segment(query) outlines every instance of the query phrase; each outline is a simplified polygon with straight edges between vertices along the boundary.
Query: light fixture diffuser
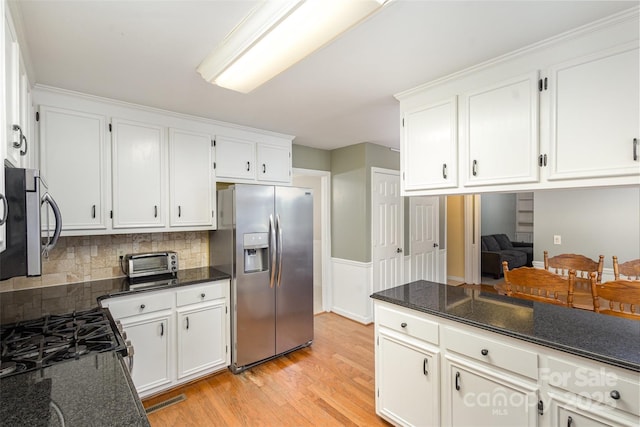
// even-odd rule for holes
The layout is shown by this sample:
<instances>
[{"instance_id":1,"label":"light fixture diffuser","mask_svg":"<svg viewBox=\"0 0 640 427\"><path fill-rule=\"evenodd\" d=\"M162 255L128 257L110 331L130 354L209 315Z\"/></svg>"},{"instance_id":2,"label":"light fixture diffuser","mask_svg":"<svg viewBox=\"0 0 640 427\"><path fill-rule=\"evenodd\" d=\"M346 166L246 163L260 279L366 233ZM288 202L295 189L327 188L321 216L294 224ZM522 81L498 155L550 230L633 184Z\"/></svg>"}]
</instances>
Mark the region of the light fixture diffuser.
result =
<instances>
[{"instance_id":1,"label":"light fixture diffuser","mask_svg":"<svg viewBox=\"0 0 640 427\"><path fill-rule=\"evenodd\" d=\"M197 70L205 80L222 87L244 93L250 92L331 41L381 7L387 0L267 0L239 24L225 39L199 66Z\"/></svg>"}]
</instances>

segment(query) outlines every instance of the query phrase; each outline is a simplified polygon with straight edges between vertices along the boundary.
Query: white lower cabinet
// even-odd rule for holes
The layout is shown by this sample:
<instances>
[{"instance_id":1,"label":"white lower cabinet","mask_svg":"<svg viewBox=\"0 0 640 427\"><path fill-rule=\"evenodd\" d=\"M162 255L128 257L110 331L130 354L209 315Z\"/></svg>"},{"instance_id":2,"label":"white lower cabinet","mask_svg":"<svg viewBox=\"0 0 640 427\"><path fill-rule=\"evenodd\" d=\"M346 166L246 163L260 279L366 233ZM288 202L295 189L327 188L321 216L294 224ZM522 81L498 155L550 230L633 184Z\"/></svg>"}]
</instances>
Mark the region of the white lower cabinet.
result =
<instances>
[{"instance_id":1,"label":"white lower cabinet","mask_svg":"<svg viewBox=\"0 0 640 427\"><path fill-rule=\"evenodd\" d=\"M536 409L538 401L537 387L535 383L520 382L504 374L504 371L487 369L483 367L452 360L446 360L445 369L448 381L445 390L446 396L444 397L445 405L443 417L449 421L445 425L462 426L538 426Z\"/></svg>"},{"instance_id":2,"label":"white lower cabinet","mask_svg":"<svg viewBox=\"0 0 640 427\"><path fill-rule=\"evenodd\" d=\"M124 295L102 300L101 305L109 309L114 318L122 323L126 338L131 342L134 352L131 373L134 384L139 395L143 397L158 393L183 383L225 368L229 365L230 320L228 307L229 295L229 280L215 281L162 290Z\"/></svg>"},{"instance_id":3,"label":"white lower cabinet","mask_svg":"<svg viewBox=\"0 0 640 427\"><path fill-rule=\"evenodd\" d=\"M132 378L138 392L142 394L147 391L169 384L171 380L169 365L170 345L170 339L171 312L162 312L155 317L135 316L121 321L128 340L130 340L134 347L133 363L130 365Z\"/></svg>"},{"instance_id":4,"label":"white lower cabinet","mask_svg":"<svg viewBox=\"0 0 640 427\"><path fill-rule=\"evenodd\" d=\"M381 301L374 300L375 327L376 414L397 426L492 426L543 427L640 426L640 376L635 372L469 325Z\"/></svg>"},{"instance_id":5,"label":"white lower cabinet","mask_svg":"<svg viewBox=\"0 0 640 427\"><path fill-rule=\"evenodd\" d=\"M421 426L437 426L439 422L439 352L430 350L420 343L399 339L381 332L379 336L378 350L380 355L380 366L378 370L379 380L377 400L380 413L390 420L406 425ZM411 394L405 391L412 390Z\"/></svg>"},{"instance_id":6,"label":"white lower cabinet","mask_svg":"<svg viewBox=\"0 0 640 427\"><path fill-rule=\"evenodd\" d=\"M225 319L226 300L219 301L184 310L179 309L177 316L178 334L178 367L177 378L181 379L216 366L225 367L226 357L228 350L225 330L227 323Z\"/></svg>"}]
</instances>

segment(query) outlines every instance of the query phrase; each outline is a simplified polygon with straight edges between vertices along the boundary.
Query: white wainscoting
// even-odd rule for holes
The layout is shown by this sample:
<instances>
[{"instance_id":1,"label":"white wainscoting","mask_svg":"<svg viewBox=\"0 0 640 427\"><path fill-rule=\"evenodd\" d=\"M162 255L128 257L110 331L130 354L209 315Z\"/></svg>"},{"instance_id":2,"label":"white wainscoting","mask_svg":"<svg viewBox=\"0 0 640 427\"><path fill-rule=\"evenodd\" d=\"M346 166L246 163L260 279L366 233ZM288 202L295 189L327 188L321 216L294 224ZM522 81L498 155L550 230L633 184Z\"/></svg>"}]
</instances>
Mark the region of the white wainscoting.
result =
<instances>
[{"instance_id":1,"label":"white wainscoting","mask_svg":"<svg viewBox=\"0 0 640 427\"><path fill-rule=\"evenodd\" d=\"M360 262L336 258L332 258L332 296L331 311L348 318L364 324L368 324L373 322L373 304L371 298L373 284L372 277L372 262Z\"/></svg>"}]
</instances>

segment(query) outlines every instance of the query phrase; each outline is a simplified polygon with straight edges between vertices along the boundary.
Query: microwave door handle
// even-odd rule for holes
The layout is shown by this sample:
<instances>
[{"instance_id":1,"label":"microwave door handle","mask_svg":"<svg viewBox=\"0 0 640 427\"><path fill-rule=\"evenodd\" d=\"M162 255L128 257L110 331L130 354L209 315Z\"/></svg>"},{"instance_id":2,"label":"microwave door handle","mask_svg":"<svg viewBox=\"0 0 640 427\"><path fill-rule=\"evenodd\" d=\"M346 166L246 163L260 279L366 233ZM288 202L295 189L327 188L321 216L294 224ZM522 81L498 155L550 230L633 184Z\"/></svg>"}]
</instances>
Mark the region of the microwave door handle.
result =
<instances>
[{"instance_id":1,"label":"microwave door handle","mask_svg":"<svg viewBox=\"0 0 640 427\"><path fill-rule=\"evenodd\" d=\"M6 197L2 194L0 194L0 199L2 200L3 208L3 215L1 219L0 217L0 226L4 225L6 222L8 215L8 205Z\"/></svg>"},{"instance_id":2,"label":"microwave door handle","mask_svg":"<svg viewBox=\"0 0 640 427\"><path fill-rule=\"evenodd\" d=\"M52 250L56 245L61 233L62 223L62 217L61 213L57 204L53 198L49 193L45 193L42 198L41 205L45 203L49 204L53 212L55 220L55 228L53 236L47 244L43 245L42 252L46 257L51 249Z\"/></svg>"},{"instance_id":3,"label":"microwave door handle","mask_svg":"<svg viewBox=\"0 0 640 427\"><path fill-rule=\"evenodd\" d=\"M276 215L276 221L278 241L277 243L278 261L277 287L280 287L281 285L282 270L283 254L283 244L282 229L279 215Z\"/></svg>"},{"instance_id":4,"label":"microwave door handle","mask_svg":"<svg viewBox=\"0 0 640 427\"><path fill-rule=\"evenodd\" d=\"M270 279L270 288L273 288L274 286L276 267L276 232L274 222L273 215L269 215L269 225L270 243L269 247L270 247L271 264Z\"/></svg>"}]
</instances>

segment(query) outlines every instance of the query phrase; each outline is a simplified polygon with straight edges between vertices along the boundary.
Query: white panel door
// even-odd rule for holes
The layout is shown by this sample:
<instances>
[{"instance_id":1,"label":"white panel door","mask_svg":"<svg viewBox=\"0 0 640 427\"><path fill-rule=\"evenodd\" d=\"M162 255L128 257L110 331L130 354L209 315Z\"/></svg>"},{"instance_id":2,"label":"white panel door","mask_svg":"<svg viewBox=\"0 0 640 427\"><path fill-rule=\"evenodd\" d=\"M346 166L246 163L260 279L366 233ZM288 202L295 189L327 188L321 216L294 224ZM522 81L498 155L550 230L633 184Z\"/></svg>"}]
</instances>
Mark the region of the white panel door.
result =
<instances>
[{"instance_id":1,"label":"white panel door","mask_svg":"<svg viewBox=\"0 0 640 427\"><path fill-rule=\"evenodd\" d=\"M538 85L538 71L522 76L504 81L492 86L468 93L461 97L462 119L461 129L466 155L463 162L464 186L538 182L539 170L537 161L539 148L538 131L539 98Z\"/></svg>"},{"instance_id":2,"label":"white panel door","mask_svg":"<svg viewBox=\"0 0 640 427\"><path fill-rule=\"evenodd\" d=\"M257 179L261 181L267 181L287 183L291 183L291 150L288 146L283 146L264 144L257 144Z\"/></svg>"},{"instance_id":3,"label":"white panel door","mask_svg":"<svg viewBox=\"0 0 640 427\"><path fill-rule=\"evenodd\" d=\"M551 69L551 139L549 180L562 179L632 175L640 175L640 98L639 67L640 57L637 42L564 63Z\"/></svg>"},{"instance_id":4,"label":"white panel door","mask_svg":"<svg viewBox=\"0 0 640 427\"><path fill-rule=\"evenodd\" d=\"M104 116L45 106L40 107L40 140L42 156L42 173L51 193L59 205L63 219L63 230L98 229L106 229L106 203L108 164L106 159L108 151L105 145L106 120ZM69 162L70 157L83 160Z\"/></svg>"},{"instance_id":5,"label":"white panel door","mask_svg":"<svg viewBox=\"0 0 640 427\"><path fill-rule=\"evenodd\" d=\"M213 208L215 189L215 183L213 171L213 156L210 135L175 129L169 129L169 138L170 200L170 226L209 226L213 224L214 216Z\"/></svg>"},{"instance_id":6,"label":"white panel door","mask_svg":"<svg viewBox=\"0 0 640 427\"><path fill-rule=\"evenodd\" d=\"M217 135L215 139L216 173L217 178L248 179L252 180L255 179L255 160L256 156L255 151L255 142L247 140Z\"/></svg>"},{"instance_id":7,"label":"white panel door","mask_svg":"<svg viewBox=\"0 0 640 427\"><path fill-rule=\"evenodd\" d=\"M164 226L164 192L166 176L166 150L164 134L164 128L154 125L120 119L112 119L113 154L112 158L113 178L113 228L160 227Z\"/></svg>"},{"instance_id":8,"label":"white panel door","mask_svg":"<svg viewBox=\"0 0 640 427\"><path fill-rule=\"evenodd\" d=\"M410 245L411 267L411 280L425 280L437 282L439 278L439 205L439 199L436 195L432 197L410 197Z\"/></svg>"},{"instance_id":9,"label":"white panel door","mask_svg":"<svg viewBox=\"0 0 640 427\"><path fill-rule=\"evenodd\" d=\"M442 102L425 106L406 112L403 119L403 155L404 190L417 190L456 187L458 183L457 168L457 98L453 97Z\"/></svg>"},{"instance_id":10,"label":"white panel door","mask_svg":"<svg viewBox=\"0 0 640 427\"><path fill-rule=\"evenodd\" d=\"M372 243L373 281L374 292L397 286L403 283L403 211L402 198L400 194L400 180L398 171L386 171L374 169L372 175Z\"/></svg>"}]
</instances>

